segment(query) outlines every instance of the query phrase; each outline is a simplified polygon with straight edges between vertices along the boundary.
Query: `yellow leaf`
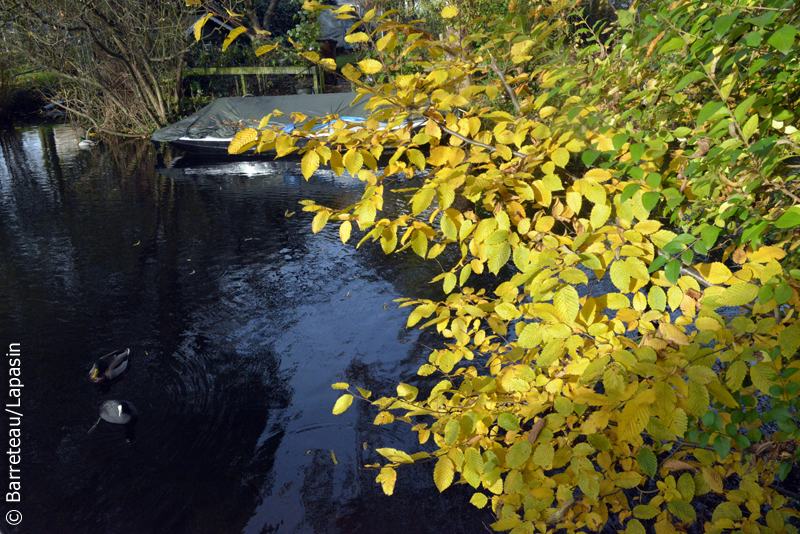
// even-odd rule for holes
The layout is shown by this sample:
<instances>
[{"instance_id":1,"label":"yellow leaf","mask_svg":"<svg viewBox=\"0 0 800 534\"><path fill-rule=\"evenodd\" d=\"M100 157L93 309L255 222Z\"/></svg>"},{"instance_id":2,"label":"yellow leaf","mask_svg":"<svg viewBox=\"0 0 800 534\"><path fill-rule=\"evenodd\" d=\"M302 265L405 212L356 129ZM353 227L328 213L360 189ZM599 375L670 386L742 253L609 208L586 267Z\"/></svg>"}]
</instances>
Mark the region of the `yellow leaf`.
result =
<instances>
[{"instance_id":1,"label":"yellow leaf","mask_svg":"<svg viewBox=\"0 0 800 534\"><path fill-rule=\"evenodd\" d=\"M662 322L659 326L659 331L664 338L678 345L686 346L690 345L691 339L676 326L671 324Z\"/></svg>"},{"instance_id":2,"label":"yellow leaf","mask_svg":"<svg viewBox=\"0 0 800 534\"><path fill-rule=\"evenodd\" d=\"M679 308L681 303L683 300L683 292L678 286L674 286L669 288L667 292L668 302L669 305L672 310L675 311Z\"/></svg>"},{"instance_id":3,"label":"yellow leaf","mask_svg":"<svg viewBox=\"0 0 800 534\"><path fill-rule=\"evenodd\" d=\"M338 415L346 411L348 407L352 404L353 399L353 395L349 394L345 394L340 397L336 402L333 409L333 414Z\"/></svg>"},{"instance_id":4,"label":"yellow leaf","mask_svg":"<svg viewBox=\"0 0 800 534\"><path fill-rule=\"evenodd\" d=\"M437 123L433 119L429 119L426 124L424 130L426 134L432 137L439 139L441 138L441 131Z\"/></svg>"},{"instance_id":5,"label":"yellow leaf","mask_svg":"<svg viewBox=\"0 0 800 534\"><path fill-rule=\"evenodd\" d=\"M639 223L634 226L634 230L635 230L643 235L649 235L657 231L661 228L662 224L657 221L647 220Z\"/></svg>"},{"instance_id":6,"label":"yellow leaf","mask_svg":"<svg viewBox=\"0 0 800 534\"><path fill-rule=\"evenodd\" d=\"M315 234L322 230L326 224L329 218L329 212L325 210L322 210L317 212L312 222L312 230Z\"/></svg>"},{"instance_id":7,"label":"yellow leaf","mask_svg":"<svg viewBox=\"0 0 800 534\"><path fill-rule=\"evenodd\" d=\"M721 475L717 471L713 469L705 466L702 470L702 475L704 480L711 490L717 493L723 493L723 481Z\"/></svg>"},{"instance_id":8,"label":"yellow leaf","mask_svg":"<svg viewBox=\"0 0 800 534\"><path fill-rule=\"evenodd\" d=\"M361 72L352 65L348 63L342 69L342 74L349 80L354 81L358 80L361 76Z\"/></svg>"},{"instance_id":9,"label":"yellow leaf","mask_svg":"<svg viewBox=\"0 0 800 534\"><path fill-rule=\"evenodd\" d=\"M650 405L646 404L637 404L632 402L628 402L623 409L618 420L618 429L620 440L634 442L640 438L641 433L645 428L650 417Z\"/></svg>"},{"instance_id":10,"label":"yellow leaf","mask_svg":"<svg viewBox=\"0 0 800 534\"><path fill-rule=\"evenodd\" d=\"M602 227L608 219L611 213L611 206L608 204L595 204L592 209L590 217L590 221L593 229L598 229Z\"/></svg>"},{"instance_id":11,"label":"yellow leaf","mask_svg":"<svg viewBox=\"0 0 800 534\"><path fill-rule=\"evenodd\" d=\"M580 212L582 205L582 196L579 191L574 190L570 187L566 192L566 196L567 204L572 211L576 214Z\"/></svg>"},{"instance_id":12,"label":"yellow leaf","mask_svg":"<svg viewBox=\"0 0 800 534\"><path fill-rule=\"evenodd\" d=\"M775 378L777 378L775 371L765 364L758 364L750 367L750 376L753 383L763 394L767 394L772 385L778 384Z\"/></svg>"},{"instance_id":13,"label":"yellow leaf","mask_svg":"<svg viewBox=\"0 0 800 534\"><path fill-rule=\"evenodd\" d=\"M569 162L570 156L568 150L562 147L558 147L550 156L552 160L556 165L560 167L565 168Z\"/></svg>"},{"instance_id":14,"label":"yellow leaf","mask_svg":"<svg viewBox=\"0 0 800 534\"><path fill-rule=\"evenodd\" d=\"M580 306L578 292L571 286L567 285L558 290L554 297L554 303L558 317L568 325L571 325L576 319Z\"/></svg>"},{"instance_id":15,"label":"yellow leaf","mask_svg":"<svg viewBox=\"0 0 800 534\"><path fill-rule=\"evenodd\" d=\"M610 179L613 175L608 171L603 169L595 168L586 172L584 176L587 178L591 178L596 181L601 183Z\"/></svg>"},{"instance_id":16,"label":"yellow leaf","mask_svg":"<svg viewBox=\"0 0 800 534\"><path fill-rule=\"evenodd\" d=\"M442 492L449 487L452 483L454 475L454 469L451 460L445 457L440 457L434 469L434 481L439 491Z\"/></svg>"},{"instance_id":17,"label":"yellow leaf","mask_svg":"<svg viewBox=\"0 0 800 534\"><path fill-rule=\"evenodd\" d=\"M385 494L391 496L393 493L396 481L397 475L395 470L388 467L383 467L378 475L375 481L380 483Z\"/></svg>"},{"instance_id":18,"label":"yellow leaf","mask_svg":"<svg viewBox=\"0 0 800 534\"><path fill-rule=\"evenodd\" d=\"M458 15L458 10L456 6L450 5L444 8L441 12L441 17L445 19L453 18L454 17Z\"/></svg>"},{"instance_id":19,"label":"yellow leaf","mask_svg":"<svg viewBox=\"0 0 800 534\"><path fill-rule=\"evenodd\" d=\"M350 149L343 158L343 163L347 170L351 175L355 177L363 165L363 157L358 151L354 149Z\"/></svg>"},{"instance_id":20,"label":"yellow leaf","mask_svg":"<svg viewBox=\"0 0 800 534\"><path fill-rule=\"evenodd\" d=\"M723 264L719 262L715 262L710 264L701 264L696 266L699 273L711 284L723 284L727 282L732 275L731 271Z\"/></svg>"},{"instance_id":21,"label":"yellow leaf","mask_svg":"<svg viewBox=\"0 0 800 534\"><path fill-rule=\"evenodd\" d=\"M671 471L691 470L694 471L696 467L686 462L680 460L674 459L667 459L661 466Z\"/></svg>"},{"instance_id":22,"label":"yellow leaf","mask_svg":"<svg viewBox=\"0 0 800 534\"><path fill-rule=\"evenodd\" d=\"M749 303L756 299L758 295L758 287L751 284L741 283L737 283L728 288L715 298L714 303L715 308L723 306L741 306Z\"/></svg>"},{"instance_id":23,"label":"yellow leaf","mask_svg":"<svg viewBox=\"0 0 800 534\"><path fill-rule=\"evenodd\" d=\"M379 72L383 69L383 65L379 61L372 59L366 59L361 61L357 64L359 68L363 73L368 74L374 74Z\"/></svg>"},{"instance_id":24,"label":"yellow leaf","mask_svg":"<svg viewBox=\"0 0 800 534\"><path fill-rule=\"evenodd\" d=\"M225 51L240 34L246 32L246 28L240 26L232 30L228 35L224 41L222 46L222 50Z\"/></svg>"},{"instance_id":25,"label":"yellow leaf","mask_svg":"<svg viewBox=\"0 0 800 534\"><path fill-rule=\"evenodd\" d=\"M194 24L194 33L195 39L199 42L202 36L202 29L206 22L211 18L212 14L208 13L200 19Z\"/></svg>"},{"instance_id":26,"label":"yellow leaf","mask_svg":"<svg viewBox=\"0 0 800 534\"><path fill-rule=\"evenodd\" d=\"M762 246L757 251L749 253L748 256L749 261L756 263L766 263L772 259L781 260L786 256L786 252L781 248L773 246Z\"/></svg>"},{"instance_id":27,"label":"yellow leaf","mask_svg":"<svg viewBox=\"0 0 800 534\"><path fill-rule=\"evenodd\" d=\"M552 106L546 106L540 109L539 113L541 118L545 118L551 115L556 112L557 112L557 108L556 108ZM538 137L547 137L545 136L535 136Z\"/></svg>"},{"instance_id":28,"label":"yellow leaf","mask_svg":"<svg viewBox=\"0 0 800 534\"><path fill-rule=\"evenodd\" d=\"M257 144L258 134L257 129L247 128L237 132L235 135L228 148L228 154L242 154Z\"/></svg>"},{"instance_id":29,"label":"yellow leaf","mask_svg":"<svg viewBox=\"0 0 800 534\"><path fill-rule=\"evenodd\" d=\"M627 264L622 261L616 261L611 265L610 272L610 276L613 284L621 293L625 293L629 292L630 282L630 274L627 268Z\"/></svg>"},{"instance_id":30,"label":"yellow leaf","mask_svg":"<svg viewBox=\"0 0 800 534\"><path fill-rule=\"evenodd\" d=\"M255 52L256 56L260 56L273 50L277 48L277 44L267 44L269 45L264 45L258 48Z\"/></svg>"},{"instance_id":31,"label":"yellow leaf","mask_svg":"<svg viewBox=\"0 0 800 534\"><path fill-rule=\"evenodd\" d=\"M301 161L301 169L302 173L307 181L312 176L319 166L319 156L316 151L308 151L303 157Z\"/></svg>"},{"instance_id":32,"label":"yellow leaf","mask_svg":"<svg viewBox=\"0 0 800 534\"><path fill-rule=\"evenodd\" d=\"M388 52L392 52L396 44L396 40L397 34L393 31L386 34L377 41L377 47L379 51L382 51L388 47Z\"/></svg>"},{"instance_id":33,"label":"yellow leaf","mask_svg":"<svg viewBox=\"0 0 800 534\"><path fill-rule=\"evenodd\" d=\"M350 221L344 221L340 227L339 232L341 240L344 244L350 239L352 225Z\"/></svg>"},{"instance_id":34,"label":"yellow leaf","mask_svg":"<svg viewBox=\"0 0 800 534\"><path fill-rule=\"evenodd\" d=\"M345 36L345 41L349 43L354 43L365 42L369 40L369 36L363 32L357 32Z\"/></svg>"}]
</instances>

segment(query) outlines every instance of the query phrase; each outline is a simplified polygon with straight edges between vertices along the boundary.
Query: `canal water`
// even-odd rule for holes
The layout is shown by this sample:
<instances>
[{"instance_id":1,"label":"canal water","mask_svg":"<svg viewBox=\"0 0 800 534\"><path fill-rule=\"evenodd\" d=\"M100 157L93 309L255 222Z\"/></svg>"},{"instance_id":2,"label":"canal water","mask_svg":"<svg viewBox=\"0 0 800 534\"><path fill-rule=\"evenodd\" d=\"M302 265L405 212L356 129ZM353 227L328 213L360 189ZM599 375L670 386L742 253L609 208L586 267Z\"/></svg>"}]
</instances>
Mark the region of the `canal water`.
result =
<instances>
[{"instance_id":1,"label":"canal water","mask_svg":"<svg viewBox=\"0 0 800 534\"><path fill-rule=\"evenodd\" d=\"M224 533L485 533L492 516L469 505L470 488L457 485L440 495L432 482L432 464L401 468L394 497L385 497L375 479L377 472L362 466L382 460L374 449L386 446L416 451L415 436L406 425L372 426L377 410L358 402L341 417L330 411L339 394L329 384L344 381L372 390L376 396L391 395L398 381L413 382L434 341L405 328L407 309L397 309L396 298L415 296L438 298L439 286L426 283L438 273L436 262L422 263L411 252L386 258L377 244L341 244L335 224L312 235L311 214L302 212L297 202L309 198L331 206L347 206L359 198L363 187L357 180L322 169L306 182L296 161L247 161L219 163L157 154L153 145L140 141L84 151L78 148L78 134L68 125L17 128L0 134L0 345L3 351L1 393L8 402L8 345L20 343L21 417L20 472L9 473L9 455L2 453L2 494L8 492L9 474L20 475L20 503L1 501L0 532L73 534ZM92 363L104 353L130 347L130 368L125 378L108 386L96 386L87 379ZM101 404L109 399L131 402L140 414L132 436L122 427L104 421L90 434ZM407 199L399 196L386 204L389 211L405 209ZM4 452L10 420L6 411L0 424ZM22 517L16 528L6 524L12 509Z\"/></svg>"}]
</instances>

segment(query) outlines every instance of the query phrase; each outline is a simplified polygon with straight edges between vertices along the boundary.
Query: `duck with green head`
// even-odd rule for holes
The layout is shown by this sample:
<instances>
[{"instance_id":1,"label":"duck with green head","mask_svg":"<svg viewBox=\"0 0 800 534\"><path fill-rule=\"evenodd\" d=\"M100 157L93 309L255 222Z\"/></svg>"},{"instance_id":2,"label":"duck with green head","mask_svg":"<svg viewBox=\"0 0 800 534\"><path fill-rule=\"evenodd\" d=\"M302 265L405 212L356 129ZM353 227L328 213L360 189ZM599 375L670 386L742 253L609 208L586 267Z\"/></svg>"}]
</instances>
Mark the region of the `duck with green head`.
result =
<instances>
[{"instance_id":1,"label":"duck with green head","mask_svg":"<svg viewBox=\"0 0 800 534\"><path fill-rule=\"evenodd\" d=\"M89 378L92 383L105 383L120 377L126 372L129 362L130 348L112 352L98 359L93 366L90 372Z\"/></svg>"}]
</instances>

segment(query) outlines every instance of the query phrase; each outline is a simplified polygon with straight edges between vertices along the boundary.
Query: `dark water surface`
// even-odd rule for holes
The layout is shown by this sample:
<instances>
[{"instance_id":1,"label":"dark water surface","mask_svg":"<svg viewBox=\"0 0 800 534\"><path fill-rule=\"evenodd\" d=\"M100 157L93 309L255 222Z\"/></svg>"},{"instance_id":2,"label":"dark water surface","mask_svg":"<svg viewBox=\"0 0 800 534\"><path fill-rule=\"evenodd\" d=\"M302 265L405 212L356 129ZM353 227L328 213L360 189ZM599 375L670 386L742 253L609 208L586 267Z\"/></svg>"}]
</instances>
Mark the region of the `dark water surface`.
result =
<instances>
[{"instance_id":1,"label":"dark water surface","mask_svg":"<svg viewBox=\"0 0 800 534\"><path fill-rule=\"evenodd\" d=\"M1 502L0 531L32 533L458 533L485 532L490 518L467 503L472 492L456 486L440 496L432 481L432 464L401 469L394 497L385 497L374 480L378 472L360 467L379 460L376 446L418 450L408 426L372 426L376 411L362 403L339 417L330 413L338 394L329 384L342 380L373 390L377 396L392 394L397 381L411 381L429 351L416 330L405 330L406 311L391 301L403 296L439 296L427 282L439 267L421 263L410 254L385 258L377 245L341 245L336 225L312 235L310 214L300 211L299 200L311 198L330 205L347 206L361 196L360 182L322 170L306 183L296 161L217 165L181 160L159 173L153 145L139 142L81 152L76 133L68 126L39 126L3 132L0 138L0 346L3 352L2 377L8 377L7 346L21 342L22 406L21 504ZM102 389L86 379L93 361L108 351L131 348L131 368L126 378ZM103 422L89 435L100 404L107 399L128 400L141 412L132 443L127 444L124 428ZM23 514L20 526L9 529L5 514L13 508ZM0 467L5 495L10 477L5 453ZM5 412L0 425L4 453L10 421ZM401 209L405 199L398 199L386 209ZM8 382L2 378L4 404Z\"/></svg>"}]
</instances>

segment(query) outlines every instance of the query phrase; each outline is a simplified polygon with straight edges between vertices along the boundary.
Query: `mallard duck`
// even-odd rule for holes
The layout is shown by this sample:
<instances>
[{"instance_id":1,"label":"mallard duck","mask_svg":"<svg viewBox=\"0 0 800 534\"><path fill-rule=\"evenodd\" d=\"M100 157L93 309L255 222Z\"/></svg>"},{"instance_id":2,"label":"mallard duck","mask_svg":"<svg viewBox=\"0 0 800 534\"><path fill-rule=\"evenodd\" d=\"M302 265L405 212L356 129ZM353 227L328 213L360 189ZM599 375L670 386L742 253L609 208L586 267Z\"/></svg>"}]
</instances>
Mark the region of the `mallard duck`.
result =
<instances>
[{"instance_id":1,"label":"mallard duck","mask_svg":"<svg viewBox=\"0 0 800 534\"><path fill-rule=\"evenodd\" d=\"M94 383L102 383L110 381L123 375L128 367L130 349L125 349L110 353L98 359L91 369L89 377L90 381Z\"/></svg>"},{"instance_id":2,"label":"mallard duck","mask_svg":"<svg viewBox=\"0 0 800 534\"><path fill-rule=\"evenodd\" d=\"M91 131L91 127L86 133L86 137L81 137L78 144L79 148L84 149L89 149L94 147L98 145L100 141L91 139L89 138L94 135Z\"/></svg>"},{"instance_id":3,"label":"mallard duck","mask_svg":"<svg viewBox=\"0 0 800 534\"><path fill-rule=\"evenodd\" d=\"M101 420L116 424L128 425L128 428L132 430L133 426L136 422L139 414L135 407L130 402L126 401L109 400L102 403L99 408L99 417L97 421L89 431L90 433L97 427Z\"/></svg>"}]
</instances>

